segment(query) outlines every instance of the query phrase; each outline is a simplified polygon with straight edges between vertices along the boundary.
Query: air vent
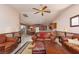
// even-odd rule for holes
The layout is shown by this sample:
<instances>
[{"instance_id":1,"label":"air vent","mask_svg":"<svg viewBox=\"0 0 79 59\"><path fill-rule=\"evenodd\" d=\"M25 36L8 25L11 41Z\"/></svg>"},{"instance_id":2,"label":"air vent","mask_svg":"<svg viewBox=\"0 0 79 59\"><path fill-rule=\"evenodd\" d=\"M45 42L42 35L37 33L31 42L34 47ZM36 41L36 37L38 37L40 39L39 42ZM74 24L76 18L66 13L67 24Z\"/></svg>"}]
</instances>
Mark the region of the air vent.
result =
<instances>
[{"instance_id":1,"label":"air vent","mask_svg":"<svg viewBox=\"0 0 79 59\"><path fill-rule=\"evenodd\" d=\"M28 15L27 14L23 14L24 17L28 17Z\"/></svg>"}]
</instances>

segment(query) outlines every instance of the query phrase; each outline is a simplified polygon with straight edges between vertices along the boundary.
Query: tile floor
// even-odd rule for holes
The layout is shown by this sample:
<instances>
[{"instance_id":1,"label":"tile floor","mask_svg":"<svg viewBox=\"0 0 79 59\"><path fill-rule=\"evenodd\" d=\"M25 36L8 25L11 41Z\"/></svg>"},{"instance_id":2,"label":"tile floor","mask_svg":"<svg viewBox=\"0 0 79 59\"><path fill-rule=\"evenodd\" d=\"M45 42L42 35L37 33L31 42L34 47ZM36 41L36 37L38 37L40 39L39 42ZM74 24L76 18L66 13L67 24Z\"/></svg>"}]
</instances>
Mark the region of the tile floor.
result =
<instances>
[{"instance_id":1,"label":"tile floor","mask_svg":"<svg viewBox=\"0 0 79 59\"><path fill-rule=\"evenodd\" d=\"M25 36L27 37L22 37L21 40L21 42L16 49L12 52L10 53L12 54L16 54L14 53L19 54L22 52L22 51L28 44L31 40L31 36ZM21 50L19 52L17 52L20 48ZM25 43L25 47L21 47L24 45ZM23 49L21 49L21 48L22 48Z\"/></svg>"},{"instance_id":2,"label":"tile floor","mask_svg":"<svg viewBox=\"0 0 79 59\"><path fill-rule=\"evenodd\" d=\"M32 45L30 42L28 45L21 54L32 54L32 47L31 49Z\"/></svg>"}]
</instances>

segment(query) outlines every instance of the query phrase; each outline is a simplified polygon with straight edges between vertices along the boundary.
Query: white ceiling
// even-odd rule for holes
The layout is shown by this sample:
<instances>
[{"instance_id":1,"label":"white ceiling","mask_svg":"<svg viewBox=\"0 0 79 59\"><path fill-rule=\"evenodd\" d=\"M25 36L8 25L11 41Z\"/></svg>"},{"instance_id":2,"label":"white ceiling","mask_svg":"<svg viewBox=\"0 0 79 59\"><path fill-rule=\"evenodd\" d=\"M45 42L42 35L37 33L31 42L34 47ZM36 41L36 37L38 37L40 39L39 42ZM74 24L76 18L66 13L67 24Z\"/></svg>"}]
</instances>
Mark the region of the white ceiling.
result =
<instances>
[{"instance_id":1,"label":"white ceiling","mask_svg":"<svg viewBox=\"0 0 79 59\"><path fill-rule=\"evenodd\" d=\"M49 13L45 13L44 16L42 16L39 14L32 14L36 11L31 8L40 8L40 5L38 4L12 4L11 6L15 8L17 9L15 10L18 10L21 14L25 13L29 16L27 17L23 17L22 15L21 20L21 22L27 24L46 24L51 23L54 19L55 21L56 16L62 11L66 8L72 5L68 4L43 4L49 7L47 8L51 11L50 15Z\"/></svg>"}]
</instances>

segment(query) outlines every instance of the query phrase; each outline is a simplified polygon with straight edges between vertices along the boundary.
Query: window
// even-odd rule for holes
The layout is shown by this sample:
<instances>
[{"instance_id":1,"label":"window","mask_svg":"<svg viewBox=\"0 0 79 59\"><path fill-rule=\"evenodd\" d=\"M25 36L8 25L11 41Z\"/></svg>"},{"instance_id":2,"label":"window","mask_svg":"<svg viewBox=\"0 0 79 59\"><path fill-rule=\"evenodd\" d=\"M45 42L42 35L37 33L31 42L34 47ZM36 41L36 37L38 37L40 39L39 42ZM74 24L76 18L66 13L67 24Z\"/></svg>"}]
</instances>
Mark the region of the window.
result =
<instances>
[{"instance_id":1,"label":"window","mask_svg":"<svg viewBox=\"0 0 79 59\"><path fill-rule=\"evenodd\" d=\"M70 27L74 27L79 26L79 15L75 16L70 18Z\"/></svg>"},{"instance_id":2,"label":"window","mask_svg":"<svg viewBox=\"0 0 79 59\"><path fill-rule=\"evenodd\" d=\"M35 30L35 32L39 32L39 27L36 27Z\"/></svg>"}]
</instances>

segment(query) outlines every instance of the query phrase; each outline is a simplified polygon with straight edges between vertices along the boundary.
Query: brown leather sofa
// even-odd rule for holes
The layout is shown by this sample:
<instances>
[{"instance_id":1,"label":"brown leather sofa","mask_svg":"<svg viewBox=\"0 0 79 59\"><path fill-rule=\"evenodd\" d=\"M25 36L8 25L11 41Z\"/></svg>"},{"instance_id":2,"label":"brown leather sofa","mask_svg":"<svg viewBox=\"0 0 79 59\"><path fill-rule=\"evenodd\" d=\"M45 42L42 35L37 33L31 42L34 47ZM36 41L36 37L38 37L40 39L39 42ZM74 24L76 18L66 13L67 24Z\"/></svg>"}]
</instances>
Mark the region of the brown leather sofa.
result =
<instances>
[{"instance_id":1,"label":"brown leather sofa","mask_svg":"<svg viewBox=\"0 0 79 59\"><path fill-rule=\"evenodd\" d=\"M0 34L0 53L3 54L11 53L18 45L17 40L16 38L7 37L5 34Z\"/></svg>"},{"instance_id":2,"label":"brown leather sofa","mask_svg":"<svg viewBox=\"0 0 79 59\"><path fill-rule=\"evenodd\" d=\"M68 42L68 38L69 38L71 37L61 37L60 42L62 43L62 47L63 45L70 53L75 54L79 54L79 45L76 45ZM71 38L73 39L74 38L78 38L79 40L79 34L74 34Z\"/></svg>"}]
</instances>

